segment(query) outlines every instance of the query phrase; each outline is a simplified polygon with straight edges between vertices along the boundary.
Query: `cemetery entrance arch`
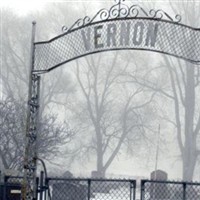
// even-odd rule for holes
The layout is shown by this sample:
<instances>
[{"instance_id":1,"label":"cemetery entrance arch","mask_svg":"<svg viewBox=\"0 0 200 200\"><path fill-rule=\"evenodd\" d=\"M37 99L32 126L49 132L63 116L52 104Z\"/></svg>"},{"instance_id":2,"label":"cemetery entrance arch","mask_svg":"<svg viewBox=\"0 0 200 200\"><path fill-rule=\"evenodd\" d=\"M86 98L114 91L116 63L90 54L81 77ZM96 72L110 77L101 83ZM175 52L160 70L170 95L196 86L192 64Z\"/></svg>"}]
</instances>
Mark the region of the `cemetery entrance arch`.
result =
<instances>
[{"instance_id":1,"label":"cemetery entrance arch","mask_svg":"<svg viewBox=\"0 0 200 200\"><path fill-rule=\"evenodd\" d=\"M140 50L151 51L170 55L198 65L200 64L200 30L181 23L181 16L177 15L173 17L161 10L153 10L148 11L137 5L130 6L125 4L123 0L116 0L116 3L109 9L101 9L95 16L91 18L87 16L77 20L70 28L62 27L63 32L62 34L48 41L39 42L35 42L35 22L33 22L32 36L31 59L30 64L31 68L30 72L29 93L26 136L26 145L24 163L24 184L22 194L22 200L31 200L36 198L36 183L37 153L37 125L39 106L40 75L48 72L64 64L81 57L100 52L122 50Z\"/></svg>"}]
</instances>

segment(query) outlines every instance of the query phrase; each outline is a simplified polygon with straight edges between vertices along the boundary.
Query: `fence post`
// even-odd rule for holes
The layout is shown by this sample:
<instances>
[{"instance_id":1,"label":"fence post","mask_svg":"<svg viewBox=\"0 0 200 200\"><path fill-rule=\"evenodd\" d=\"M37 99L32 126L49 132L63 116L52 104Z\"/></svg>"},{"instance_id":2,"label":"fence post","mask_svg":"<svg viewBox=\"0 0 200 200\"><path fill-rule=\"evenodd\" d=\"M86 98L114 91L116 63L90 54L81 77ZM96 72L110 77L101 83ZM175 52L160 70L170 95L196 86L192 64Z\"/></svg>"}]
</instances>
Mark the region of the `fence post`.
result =
<instances>
[{"instance_id":1,"label":"fence post","mask_svg":"<svg viewBox=\"0 0 200 200\"><path fill-rule=\"evenodd\" d=\"M91 186L91 179L88 179L88 200L90 200Z\"/></svg>"},{"instance_id":2,"label":"fence post","mask_svg":"<svg viewBox=\"0 0 200 200\"><path fill-rule=\"evenodd\" d=\"M130 181L130 199L135 200L136 198L136 182L134 181ZM132 196L133 194L133 198ZM131 197L132 197L132 198L131 199Z\"/></svg>"},{"instance_id":3,"label":"fence post","mask_svg":"<svg viewBox=\"0 0 200 200\"><path fill-rule=\"evenodd\" d=\"M44 190L43 185L44 177L44 173L42 170L40 173L40 182L39 189L40 199L38 200L43 200L43 192Z\"/></svg>"},{"instance_id":4,"label":"fence post","mask_svg":"<svg viewBox=\"0 0 200 200\"><path fill-rule=\"evenodd\" d=\"M6 200L7 194L7 181L8 177L6 176L4 176L4 180L3 185L4 185L3 190L3 200Z\"/></svg>"},{"instance_id":5,"label":"fence post","mask_svg":"<svg viewBox=\"0 0 200 200\"><path fill-rule=\"evenodd\" d=\"M146 199L144 198L145 192L145 183L146 181L145 180L141 180L141 200L142 200Z\"/></svg>"},{"instance_id":6,"label":"fence post","mask_svg":"<svg viewBox=\"0 0 200 200\"><path fill-rule=\"evenodd\" d=\"M47 200L47 196L49 195L49 180L46 176L45 181L45 191L44 196L45 198L43 199Z\"/></svg>"},{"instance_id":7,"label":"fence post","mask_svg":"<svg viewBox=\"0 0 200 200\"><path fill-rule=\"evenodd\" d=\"M183 186L183 200L186 200L186 183L184 181Z\"/></svg>"}]
</instances>

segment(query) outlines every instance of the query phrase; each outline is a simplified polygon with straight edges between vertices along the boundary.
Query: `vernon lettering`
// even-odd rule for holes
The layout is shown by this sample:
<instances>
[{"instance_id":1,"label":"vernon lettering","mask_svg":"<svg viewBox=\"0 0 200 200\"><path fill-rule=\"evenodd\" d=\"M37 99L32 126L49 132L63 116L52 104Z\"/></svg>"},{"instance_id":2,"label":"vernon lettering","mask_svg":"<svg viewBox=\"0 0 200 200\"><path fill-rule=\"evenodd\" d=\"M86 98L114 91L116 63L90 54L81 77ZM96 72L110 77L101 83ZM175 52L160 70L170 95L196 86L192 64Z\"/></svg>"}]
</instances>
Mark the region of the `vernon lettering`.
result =
<instances>
[{"instance_id":1,"label":"vernon lettering","mask_svg":"<svg viewBox=\"0 0 200 200\"><path fill-rule=\"evenodd\" d=\"M141 21L137 21L137 22L129 20L130 21L121 21L117 23L106 23L89 27L86 28L81 30L81 33L84 45L86 51L90 51L107 48L111 48L140 47L155 47L158 30L158 25L157 23L149 22L144 23Z\"/></svg>"}]
</instances>

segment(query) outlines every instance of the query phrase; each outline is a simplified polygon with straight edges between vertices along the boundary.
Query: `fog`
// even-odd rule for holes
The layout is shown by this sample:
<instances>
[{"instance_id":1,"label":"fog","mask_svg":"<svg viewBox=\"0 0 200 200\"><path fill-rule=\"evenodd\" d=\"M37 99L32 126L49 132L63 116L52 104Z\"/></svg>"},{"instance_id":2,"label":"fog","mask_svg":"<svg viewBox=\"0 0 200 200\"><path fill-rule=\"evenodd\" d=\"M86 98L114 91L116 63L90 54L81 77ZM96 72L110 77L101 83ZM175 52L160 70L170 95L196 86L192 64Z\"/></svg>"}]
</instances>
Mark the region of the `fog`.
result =
<instances>
[{"instance_id":1,"label":"fog","mask_svg":"<svg viewBox=\"0 0 200 200\"><path fill-rule=\"evenodd\" d=\"M59 176L68 171L79 177L90 177L93 170L97 171L100 175L108 177L125 177L149 178L152 171L159 169L166 171L170 180L193 180L200 181L199 161L200 109L200 67L187 61L164 54L150 51L143 51L134 50L106 51L84 56L62 65L47 73L41 74L40 103L38 142L38 155L45 161L49 174ZM79 19L83 19L86 15L92 17L102 8L109 8L117 3L114 1L77 1L45 2L41 5L29 7L25 7L21 10L16 6L1 5L1 90L0 161L0 171L7 169L21 170L24 157L24 141L26 122L26 111L27 107L32 21L36 20L36 42L46 41L61 34L63 25L69 28ZM176 13L183 17L179 23L197 28L200 26L199 19L200 2L182 2L172 1L168 2L156 1L125 1L124 4L129 6L136 3L147 11L163 9L172 19L176 19ZM112 34L113 29L119 27L111 26L90 32L84 29L83 34L86 51L93 51L92 43L89 39L96 34L96 48L102 45L106 48L118 41ZM68 43L64 46L59 46L59 51L54 50L50 58L37 56L36 63L40 63L46 69L54 66L56 62L67 54L63 49L67 47ZM154 47L152 31L156 34L156 26L151 30L149 26L143 28L147 33L143 42L149 44L150 50ZM69 48L80 51L81 42L78 35L74 35L72 44ZM134 46L137 41L137 35L130 35L135 31L131 29L128 36L135 38ZM100 35L100 30L109 32L105 35ZM167 42L174 41L178 41L169 37ZM42 51L36 51L36 56L40 54ZM38 172L42 167L38 163ZM122 43L127 39L121 38ZM177 47L175 42L173 48ZM69 57L74 56L72 52Z\"/></svg>"}]
</instances>

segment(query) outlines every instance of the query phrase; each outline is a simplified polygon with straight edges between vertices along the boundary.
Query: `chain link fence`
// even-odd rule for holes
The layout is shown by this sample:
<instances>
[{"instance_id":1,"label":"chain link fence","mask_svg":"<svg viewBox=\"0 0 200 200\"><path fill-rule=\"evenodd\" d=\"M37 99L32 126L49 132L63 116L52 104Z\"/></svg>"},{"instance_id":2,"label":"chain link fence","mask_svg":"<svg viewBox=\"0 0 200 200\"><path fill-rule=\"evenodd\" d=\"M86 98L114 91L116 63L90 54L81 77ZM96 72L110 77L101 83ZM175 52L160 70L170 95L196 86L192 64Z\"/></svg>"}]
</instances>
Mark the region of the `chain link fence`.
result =
<instances>
[{"instance_id":1,"label":"chain link fence","mask_svg":"<svg viewBox=\"0 0 200 200\"><path fill-rule=\"evenodd\" d=\"M143 180L141 182L141 200L200 200L200 183L191 183L183 182L163 181Z\"/></svg>"},{"instance_id":2,"label":"chain link fence","mask_svg":"<svg viewBox=\"0 0 200 200\"><path fill-rule=\"evenodd\" d=\"M140 185L136 185L136 180L116 179L94 179L72 178L45 178L43 173L41 173L40 178L37 178L37 187L38 191L37 200L200 200L200 183L186 182L164 181L146 180L142 180ZM21 188L23 181L23 177L11 176L4 176L4 177L0 175L0 200L21 200Z\"/></svg>"},{"instance_id":3,"label":"chain link fence","mask_svg":"<svg viewBox=\"0 0 200 200\"><path fill-rule=\"evenodd\" d=\"M134 180L109 179L77 179L69 178L71 179L53 178L49 178L47 179L46 180L46 184L49 188L50 190L50 194L51 198L47 198L47 199L56 200L134 200L135 198L136 181ZM46 198L49 195L45 194Z\"/></svg>"}]
</instances>

